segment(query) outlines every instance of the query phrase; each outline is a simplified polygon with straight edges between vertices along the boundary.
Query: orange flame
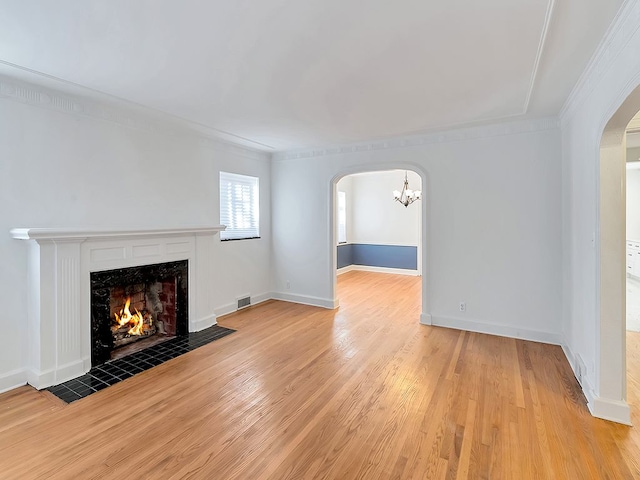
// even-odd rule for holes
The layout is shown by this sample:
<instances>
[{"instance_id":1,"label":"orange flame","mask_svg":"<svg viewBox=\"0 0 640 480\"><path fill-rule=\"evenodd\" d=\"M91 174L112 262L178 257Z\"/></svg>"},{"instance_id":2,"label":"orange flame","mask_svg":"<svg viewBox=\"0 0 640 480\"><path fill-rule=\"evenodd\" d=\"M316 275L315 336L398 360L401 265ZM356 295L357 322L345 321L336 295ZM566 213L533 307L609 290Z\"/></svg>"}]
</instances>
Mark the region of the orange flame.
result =
<instances>
[{"instance_id":1,"label":"orange flame","mask_svg":"<svg viewBox=\"0 0 640 480\"><path fill-rule=\"evenodd\" d=\"M116 323L120 326L123 326L127 324L131 324L132 325L128 331L128 334L133 335L143 335L144 317L138 310L134 308L135 312L136 313L132 314L129 308L130 304L130 297L128 297L126 301L125 305L123 309L121 309L120 314L114 313L116 319Z\"/></svg>"}]
</instances>

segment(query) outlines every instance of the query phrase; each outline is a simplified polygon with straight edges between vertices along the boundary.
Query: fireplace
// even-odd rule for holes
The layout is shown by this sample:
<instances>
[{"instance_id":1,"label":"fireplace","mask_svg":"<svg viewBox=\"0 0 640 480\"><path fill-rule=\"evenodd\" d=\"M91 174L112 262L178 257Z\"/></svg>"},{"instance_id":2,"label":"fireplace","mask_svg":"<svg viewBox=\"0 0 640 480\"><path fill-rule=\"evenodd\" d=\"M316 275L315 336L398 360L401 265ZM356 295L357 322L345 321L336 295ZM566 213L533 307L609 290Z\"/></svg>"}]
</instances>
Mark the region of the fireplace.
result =
<instances>
[{"instance_id":1,"label":"fireplace","mask_svg":"<svg viewBox=\"0 0 640 480\"><path fill-rule=\"evenodd\" d=\"M91 273L91 363L93 367L179 336L188 334L188 262L185 260Z\"/></svg>"},{"instance_id":2,"label":"fireplace","mask_svg":"<svg viewBox=\"0 0 640 480\"><path fill-rule=\"evenodd\" d=\"M131 292L130 313L158 308L136 304L134 298L137 289L152 288L157 290L160 281L164 293L169 276L175 282L175 332L179 337L182 332L199 332L217 323L212 293L216 285L216 242L214 237L224 226L132 229L131 230L78 228L18 228L11 231L13 238L27 241L29 277L27 324L28 331L25 355L28 366L25 373L29 384L41 389L76 378L90 371L92 367L107 359L106 348L94 357L93 318L101 317L109 328L112 315L111 294L110 289L117 287L115 273L125 273L125 282L118 282L123 289ZM96 303L102 311L98 316L92 307L92 283L95 279L96 295L102 299ZM173 269L171 275L149 273L160 264L166 264L167 271ZM171 322L162 317L164 332L170 332ZM118 308L113 301L119 315L124 306ZM137 345L138 339L130 344Z\"/></svg>"}]
</instances>

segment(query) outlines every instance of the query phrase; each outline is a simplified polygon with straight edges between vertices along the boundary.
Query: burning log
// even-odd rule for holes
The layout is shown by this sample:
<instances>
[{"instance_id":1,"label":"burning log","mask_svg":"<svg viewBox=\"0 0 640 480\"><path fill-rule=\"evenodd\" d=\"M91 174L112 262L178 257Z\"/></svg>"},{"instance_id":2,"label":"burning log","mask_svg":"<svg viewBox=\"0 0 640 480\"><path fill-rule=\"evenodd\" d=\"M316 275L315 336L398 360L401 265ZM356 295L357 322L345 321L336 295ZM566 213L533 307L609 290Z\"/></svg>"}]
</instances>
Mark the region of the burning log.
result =
<instances>
[{"instance_id":1,"label":"burning log","mask_svg":"<svg viewBox=\"0 0 640 480\"><path fill-rule=\"evenodd\" d=\"M142 337L150 336L156 333L156 327L152 315L147 312L143 313L134 308L135 312L132 314L129 308L130 304L130 298L127 298L124 308L119 313L114 313L115 319L114 325L111 328L114 339L114 346L117 347L131 343Z\"/></svg>"}]
</instances>

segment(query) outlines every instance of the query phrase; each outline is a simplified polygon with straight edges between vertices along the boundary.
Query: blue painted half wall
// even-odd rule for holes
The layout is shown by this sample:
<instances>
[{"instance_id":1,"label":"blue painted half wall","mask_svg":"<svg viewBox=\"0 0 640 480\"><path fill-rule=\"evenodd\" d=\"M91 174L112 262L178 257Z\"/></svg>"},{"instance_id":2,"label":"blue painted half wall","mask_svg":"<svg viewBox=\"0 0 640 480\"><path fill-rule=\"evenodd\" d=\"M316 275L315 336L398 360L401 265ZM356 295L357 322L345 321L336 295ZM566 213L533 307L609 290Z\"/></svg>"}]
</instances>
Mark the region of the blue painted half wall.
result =
<instances>
[{"instance_id":1,"label":"blue painted half wall","mask_svg":"<svg viewBox=\"0 0 640 480\"><path fill-rule=\"evenodd\" d=\"M342 268L353 264L353 244L340 244L337 248L337 268Z\"/></svg>"},{"instance_id":2,"label":"blue painted half wall","mask_svg":"<svg viewBox=\"0 0 640 480\"><path fill-rule=\"evenodd\" d=\"M417 247L413 246L385 245L363 244L342 244L337 247L337 267L342 268L352 264L357 265L404 269L417 270Z\"/></svg>"}]
</instances>

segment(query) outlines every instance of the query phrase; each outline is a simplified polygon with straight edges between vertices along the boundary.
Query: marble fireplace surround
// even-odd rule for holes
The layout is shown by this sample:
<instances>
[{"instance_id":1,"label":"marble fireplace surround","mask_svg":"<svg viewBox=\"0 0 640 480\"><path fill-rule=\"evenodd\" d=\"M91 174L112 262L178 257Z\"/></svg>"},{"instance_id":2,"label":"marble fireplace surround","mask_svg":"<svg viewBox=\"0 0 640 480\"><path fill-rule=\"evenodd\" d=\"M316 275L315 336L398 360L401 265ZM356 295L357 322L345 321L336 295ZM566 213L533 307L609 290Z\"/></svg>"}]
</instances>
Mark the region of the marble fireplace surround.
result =
<instances>
[{"instance_id":1,"label":"marble fireplace surround","mask_svg":"<svg viewBox=\"0 0 640 480\"><path fill-rule=\"evenodd\" d=\"M211 294L214 290L214 260L215 236L224 226L207 227L123 230L90 229L17 228L10 231L14 238L27 241L29 250L28 259L27 382L39 390L85 374L91 367L91 336L90 273L115 269L183 260L188 260L188 328L190 332L199 331L217 323Z\"/></svg>"}]
</instances>

